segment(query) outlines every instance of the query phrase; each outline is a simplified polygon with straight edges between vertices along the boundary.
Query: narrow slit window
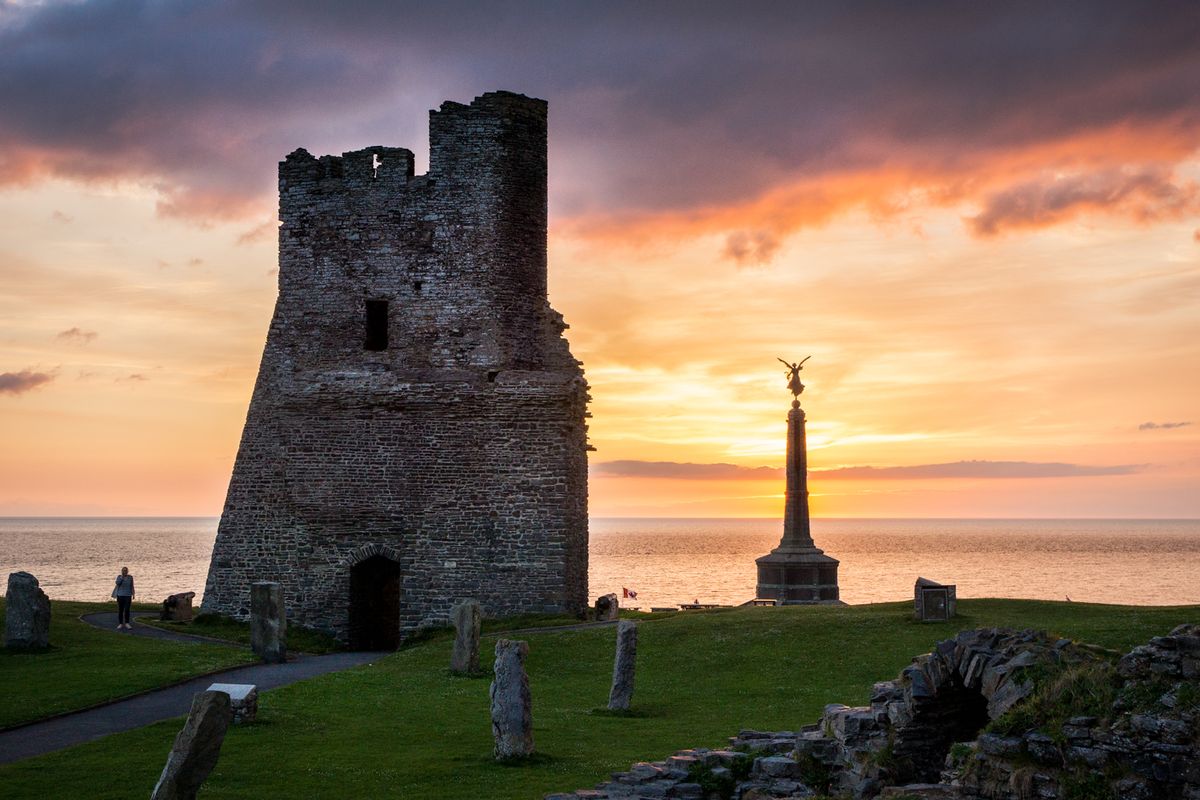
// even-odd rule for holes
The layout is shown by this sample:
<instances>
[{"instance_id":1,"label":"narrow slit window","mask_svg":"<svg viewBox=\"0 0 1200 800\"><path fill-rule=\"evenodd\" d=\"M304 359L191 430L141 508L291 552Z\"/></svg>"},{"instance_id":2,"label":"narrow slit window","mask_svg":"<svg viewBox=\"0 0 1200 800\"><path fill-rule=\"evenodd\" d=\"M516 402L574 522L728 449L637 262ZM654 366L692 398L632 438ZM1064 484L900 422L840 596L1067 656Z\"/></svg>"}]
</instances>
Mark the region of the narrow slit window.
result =
<instances>
[{"instance_id":1,"label":"narrow slit window","mask_svg":"<svg viewBox=\"0 0 1200 800\"><path fill-rule=\"evenodd\" d=\"M365 319L366 325L364 348L368 350L379 351L388 349L388 300L366 300L366 315Z\"/></svg>"}]
</instances>

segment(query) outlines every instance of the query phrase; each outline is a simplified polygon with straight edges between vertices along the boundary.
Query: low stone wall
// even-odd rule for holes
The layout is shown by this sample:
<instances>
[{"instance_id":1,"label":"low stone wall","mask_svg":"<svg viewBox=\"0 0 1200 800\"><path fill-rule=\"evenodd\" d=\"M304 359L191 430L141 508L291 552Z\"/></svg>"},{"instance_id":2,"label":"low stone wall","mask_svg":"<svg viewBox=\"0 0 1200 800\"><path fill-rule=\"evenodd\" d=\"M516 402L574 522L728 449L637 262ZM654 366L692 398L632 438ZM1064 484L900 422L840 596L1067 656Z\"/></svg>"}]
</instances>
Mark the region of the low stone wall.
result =
<instances>
[{"instance_id":1,"label":"low stone wall","mask_svg":"<svg viewBox=\"0 0 1200 800\"><path fill-rule=\"evenodd\" d=\"M1024 800L1081 797L1120 800L1200 800L1200 626L1184 626L1125 655L1114 670L1102 652L1039 632L986 629L965 631L916 659L894 680L875 684L871 705L853 708L837 704L827 706L820 722L792 732L741 731L723 750L686 749L662 761L637 764L594 789L548 796L555 799L722 798L741 800L808 798L818 794L856 798L888 797L933 800ZM1107 685L1116 699L1106 717L1069 717L1060 725L1034 721L1018 734L980 733L990 721L1001 729L1023 727L1008 714L1030 698L1036 687L1035 674L1061 674L1070 667L1112 678Z\"/></svg>"}]
</instances>

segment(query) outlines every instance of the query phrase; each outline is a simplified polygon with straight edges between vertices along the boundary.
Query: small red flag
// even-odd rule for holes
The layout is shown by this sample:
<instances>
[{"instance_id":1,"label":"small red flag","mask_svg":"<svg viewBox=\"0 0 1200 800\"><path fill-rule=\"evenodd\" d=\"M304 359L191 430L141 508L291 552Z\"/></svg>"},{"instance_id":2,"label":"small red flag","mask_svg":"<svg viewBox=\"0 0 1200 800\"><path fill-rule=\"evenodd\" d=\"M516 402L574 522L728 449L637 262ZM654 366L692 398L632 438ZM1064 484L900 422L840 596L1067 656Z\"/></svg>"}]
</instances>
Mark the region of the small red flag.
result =
<instances>
[{"instance_id":1,"label":"small red flag","mask_svg":"<svg viewBox=\"0 0 1200 800\"><path fill-rule=\"evenodd\" d=\"M629 599L637 599L637 592L624 587L623 588L623 597Z\"/></svg>"}]
</instances>

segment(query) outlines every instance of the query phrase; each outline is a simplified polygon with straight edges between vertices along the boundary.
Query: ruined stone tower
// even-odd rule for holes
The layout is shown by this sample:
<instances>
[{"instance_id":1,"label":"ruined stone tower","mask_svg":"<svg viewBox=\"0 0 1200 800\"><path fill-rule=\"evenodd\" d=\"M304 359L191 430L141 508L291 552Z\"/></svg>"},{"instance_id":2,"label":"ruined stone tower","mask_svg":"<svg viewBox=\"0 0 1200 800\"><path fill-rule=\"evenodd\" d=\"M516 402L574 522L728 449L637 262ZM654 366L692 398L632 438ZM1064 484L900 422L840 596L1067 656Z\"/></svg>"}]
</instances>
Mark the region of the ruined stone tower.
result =
<instances>
[{"instance_id":1,"label":"ruined stone tower","mask_svg":"<svg viewBox=\"0 0 1200 800\"><path fill-rule=\"evenodd\" d=\"M453 604L476 597L489 614L581 611L587 603L586 382L561 333L567 327L547 303L547 103L503 91L478 96L470 105L447 102L431 113L429 173L414 177L413 154L405 148L375 147L318 159L299 149L280 163L279 293L215 543L203 601L203 610L246 618L252 581L281 581L291 622L331 632L358 648L393 647L403 632L445 620Z\"/></svg>"}]
</instances>

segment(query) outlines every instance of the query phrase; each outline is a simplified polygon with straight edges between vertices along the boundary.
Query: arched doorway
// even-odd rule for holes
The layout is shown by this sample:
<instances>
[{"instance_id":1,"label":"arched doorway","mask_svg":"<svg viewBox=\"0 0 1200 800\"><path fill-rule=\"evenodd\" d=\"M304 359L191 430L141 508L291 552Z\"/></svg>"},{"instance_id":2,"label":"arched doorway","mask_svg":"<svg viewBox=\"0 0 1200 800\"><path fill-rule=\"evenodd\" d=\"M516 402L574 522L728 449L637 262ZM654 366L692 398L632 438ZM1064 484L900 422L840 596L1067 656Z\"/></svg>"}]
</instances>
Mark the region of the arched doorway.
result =
<instances>
[{"instance_id":1,"label":"arched doorway","mask_svg":"<svg viewBox=\"0 0 1200 800\"><path fill-rule=\"evenodd\" d=\"M400 638L400 566L398 562L382 555L373 555L353 565L350 570L350 604L349 608L350 646L358 650L393 650L398 647Z\"/></svg>"}]
</instances>

